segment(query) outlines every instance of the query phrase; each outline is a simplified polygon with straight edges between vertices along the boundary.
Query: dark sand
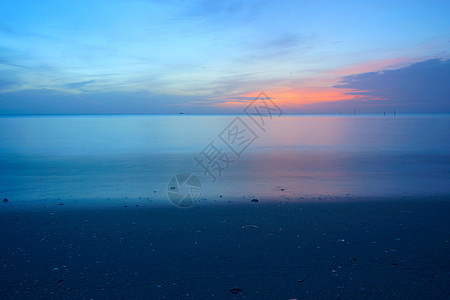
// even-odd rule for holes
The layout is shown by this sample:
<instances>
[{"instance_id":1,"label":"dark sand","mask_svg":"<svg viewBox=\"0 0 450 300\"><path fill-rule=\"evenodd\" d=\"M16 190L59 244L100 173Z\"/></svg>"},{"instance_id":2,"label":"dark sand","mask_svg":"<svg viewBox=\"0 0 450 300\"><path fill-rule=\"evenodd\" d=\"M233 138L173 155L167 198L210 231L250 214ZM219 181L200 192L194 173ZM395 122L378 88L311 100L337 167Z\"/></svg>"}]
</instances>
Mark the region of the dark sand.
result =
<instances>
[{"instance_id":1,"label":"dark sand","mask_svg":"<svg viewBox=\"0 0 450 300\"><path fill-rule=\"evenodd\" d=\"M330 203L265 204L264 202L235 205L199 206L189 209L133 206L113 208L72 209L66 205L31 211L0 210L0 298L58 298L113 299L123 298L182 299L307 299L324 298L357 299L364 298L387 299L397 298L426 299L445 299L450 297L450 202L447 197L437 198L370 202Z\"/></svg>"}]
</instances>

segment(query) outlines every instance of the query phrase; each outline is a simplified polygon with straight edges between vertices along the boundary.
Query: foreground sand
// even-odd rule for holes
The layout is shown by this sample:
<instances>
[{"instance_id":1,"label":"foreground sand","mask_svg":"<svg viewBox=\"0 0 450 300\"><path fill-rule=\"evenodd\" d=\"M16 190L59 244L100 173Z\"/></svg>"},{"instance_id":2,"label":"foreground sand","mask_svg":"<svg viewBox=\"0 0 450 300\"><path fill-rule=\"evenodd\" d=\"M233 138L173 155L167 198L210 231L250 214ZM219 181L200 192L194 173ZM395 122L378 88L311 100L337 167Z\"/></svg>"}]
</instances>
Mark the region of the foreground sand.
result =
<instances>
[{"instance_id":1,"label":"foreground sand","mask_svg":"<svg viewBox=\"0 0 450 300\"><path fill-rule=\"evenodd\" d=\"M235 299L370 298L446 299L450 297L450 202L446 197L437 199L392 200L379 202L268 204L263 202L234 205L202 206L186 209L134 206L111 208L72 209L58 206L32 211L0 210L0 298L73 298L100 299L104 298L201 299Z\"/></svg>"}]
</instances>

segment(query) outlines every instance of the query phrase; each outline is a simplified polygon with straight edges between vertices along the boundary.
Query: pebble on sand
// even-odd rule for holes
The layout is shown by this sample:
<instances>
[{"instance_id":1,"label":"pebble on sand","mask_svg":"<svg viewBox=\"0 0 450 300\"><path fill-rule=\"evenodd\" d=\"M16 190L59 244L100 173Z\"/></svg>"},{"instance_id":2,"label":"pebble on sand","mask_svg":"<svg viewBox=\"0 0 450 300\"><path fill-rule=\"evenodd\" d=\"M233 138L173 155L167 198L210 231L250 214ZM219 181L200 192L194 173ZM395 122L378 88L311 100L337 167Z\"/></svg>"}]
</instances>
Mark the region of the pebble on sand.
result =
<instances>
[{"instance_id":1,"label":"pebble on sand","mask_svg":"<svg viewBox=\"0 0 450 300\"><path fill-rule=\"evenodd\" d=\"M3 202L5 202L5 203L9 201L6 197L5 199L4 197Z\"/></svg>"},{"instance_id":2,"label":"pebble on sand","mask_svg":"<svg viewBox=\"0 0 450 300\"><path fill-rule=\"evenodd\" d=\"M257 199L252 199L251 202L255 202L255 203L260 201Z\"/></svg>"},{"instance_id":3,"label":"pebble on sand","mask_svg":"<svg viewBox=\"0 0 450 300\"><path fill-rule=\"evenodd\" d=\"M243 291L242 289L238 288L234 288L230 289L230 292L233 294L238 294Z\"/></svg>"}]
</instances>

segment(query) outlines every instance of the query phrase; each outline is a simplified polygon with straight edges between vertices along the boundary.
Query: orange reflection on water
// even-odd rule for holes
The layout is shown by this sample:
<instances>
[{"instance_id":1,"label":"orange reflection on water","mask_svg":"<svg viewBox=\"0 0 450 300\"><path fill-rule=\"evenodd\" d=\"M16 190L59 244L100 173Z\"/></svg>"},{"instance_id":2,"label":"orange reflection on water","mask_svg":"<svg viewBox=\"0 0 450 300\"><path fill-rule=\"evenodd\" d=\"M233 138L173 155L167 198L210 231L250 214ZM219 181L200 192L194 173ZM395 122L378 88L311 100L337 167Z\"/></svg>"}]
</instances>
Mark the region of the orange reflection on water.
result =
<instances>
[{"instance_id":1,"label":"orange reflection on water","mask_svg":"<svg viewBox=\"0 0 450 300\"><path fill-rule=\"evenodd\" d=\"M266 126L266 132L261 135L254 148L250 148L244 159L240 160L239 178L248 178L244 181L246 187L255 186L258 193L279 199L280 193L290 198L297 198L303 195L333 194L340 195L349 192L344 184L324 184L324 182L345 182L349 174L345 171L345 166L350 161L348 156L334 151L338 148L344 148L348 137L348 122L340 118L325 116L285 116L278 119L274 119ZM267 181L276 184L267 185Z\"/></svg>"},{"instance_id":2,"label":"orange reflection on water","mask_svg":"<svg viewBox=\"0 0 450 300\"><path fill-rule=\"evenodd\" d=\"M326 116L289 116L285 115L282 122L272 122L267 126L268 128L267 132L264 136L263 142L265 146L276 145L282 147L305 149L312 146L317 147L317 146L336 145L342 143L346 134L345 130L346 126L339 118Z\"/></svg>"}]
</instances>

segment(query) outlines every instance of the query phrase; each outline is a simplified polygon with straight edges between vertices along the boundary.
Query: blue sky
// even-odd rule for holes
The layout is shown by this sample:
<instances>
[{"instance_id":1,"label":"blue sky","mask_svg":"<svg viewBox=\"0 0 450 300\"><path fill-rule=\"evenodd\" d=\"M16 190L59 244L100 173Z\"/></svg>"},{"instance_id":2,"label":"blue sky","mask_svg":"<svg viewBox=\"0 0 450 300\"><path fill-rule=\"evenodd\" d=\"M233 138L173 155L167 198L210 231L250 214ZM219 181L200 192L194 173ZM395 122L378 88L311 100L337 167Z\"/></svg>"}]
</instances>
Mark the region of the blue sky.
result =
<instances>
[{"instance_id":1,"label":"blue sky","mask_svg":"<svg viewBox=\"0 0 450 300\"><path fill-rule=\"evenodd\" d=\"M107 1L3 1L0 6L0 113L106 113L213 112L241 111L246 101L263 89L290 112L326 111L329 103L339 103L339 110L353 110L354 102L363 98L354 95L362 87L345 83L350 76L385 70L404 69L421 62L437 59L444 65L435 69L446 77L450 71L445 60L449 57L450 39L450 1L120 1ZM440 105L431 107L424 101L423 105L403 105L406 111L449 111L449 99L442 95ZM383 105L392 106L393 95L384 95ZM423 90L416 91L425 98L429 85L425 84ZM423 73L425 83L431 74ZM405 72L398 72L402 82ZM367 106L368 112L375 109Z\"/></svg>"}]
</instances>

